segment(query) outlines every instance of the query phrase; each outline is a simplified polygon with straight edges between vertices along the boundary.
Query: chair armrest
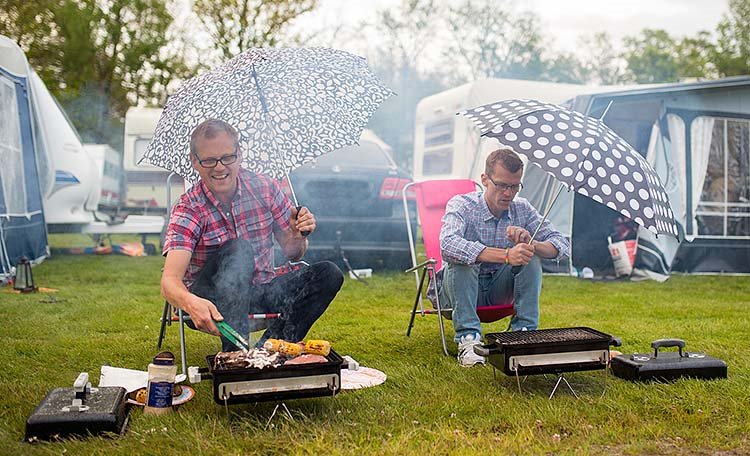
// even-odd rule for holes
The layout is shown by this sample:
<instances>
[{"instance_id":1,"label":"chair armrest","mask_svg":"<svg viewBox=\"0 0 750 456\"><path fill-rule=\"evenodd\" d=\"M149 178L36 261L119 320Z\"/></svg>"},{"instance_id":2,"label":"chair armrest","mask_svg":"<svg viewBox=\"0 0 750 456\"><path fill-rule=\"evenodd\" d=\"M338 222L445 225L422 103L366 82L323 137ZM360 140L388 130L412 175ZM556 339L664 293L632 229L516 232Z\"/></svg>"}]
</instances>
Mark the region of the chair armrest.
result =
<instances>
[{"instance_id":1,"label":"chair armrest","mask_svg":"<svg viewBox=\"0 0 750 456\"><path fill-rule=\"evenodd\" d=\"M421 268L425 267L429 264L434 266L437 262L435 259L431 258L425 261L414 266L404 271L405 273L409 273Z\"/></svg>"}]
</instances>

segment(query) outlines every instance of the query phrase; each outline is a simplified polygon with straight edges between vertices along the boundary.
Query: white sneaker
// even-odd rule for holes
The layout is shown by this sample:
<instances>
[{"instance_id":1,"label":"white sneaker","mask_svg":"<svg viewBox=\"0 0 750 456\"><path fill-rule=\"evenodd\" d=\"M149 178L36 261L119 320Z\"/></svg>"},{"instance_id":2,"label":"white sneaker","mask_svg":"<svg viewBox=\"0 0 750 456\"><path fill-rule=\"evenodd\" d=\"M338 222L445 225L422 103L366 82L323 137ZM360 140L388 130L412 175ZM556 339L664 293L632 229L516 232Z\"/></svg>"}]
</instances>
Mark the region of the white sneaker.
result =
<instances>
[{"instance_id":1,"label":"white sneaker","mask_svg":"<svg viewBox=\"0 0 750 456\"><path fill-rule=\"evenodd\" d=\"M458 354L457 358L461 366L466 367L471 367L478 364L483 365L486 363L485 357L478 355L473 350L474 346L481 345L481 336L478 334L474 335L471 334L461 337L458 346Z\"/></svg>"}]
</instances>

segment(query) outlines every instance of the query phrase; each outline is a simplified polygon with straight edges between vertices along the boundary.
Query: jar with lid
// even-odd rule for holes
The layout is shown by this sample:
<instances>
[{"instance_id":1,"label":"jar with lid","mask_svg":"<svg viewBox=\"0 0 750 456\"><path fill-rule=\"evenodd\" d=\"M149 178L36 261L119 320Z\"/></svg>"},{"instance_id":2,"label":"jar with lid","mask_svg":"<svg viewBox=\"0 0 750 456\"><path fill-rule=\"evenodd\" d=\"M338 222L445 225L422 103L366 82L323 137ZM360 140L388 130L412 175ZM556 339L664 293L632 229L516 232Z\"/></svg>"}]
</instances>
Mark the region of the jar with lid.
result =
<instances>
[{"instance_id":1,"label":"jar with lid","mask_svg":"<svg viewBox=\"0 0 750 456\"><path fill-rule=\"evenodd\" d=\"M167 350L156 355L148 367L148 383L146 403L145 402L144 413L155 414L159 414L166 413L172 410L172 404L173 392L177 368L174 362L175 358L173 354Z\"/></svg>"}]
</instances>

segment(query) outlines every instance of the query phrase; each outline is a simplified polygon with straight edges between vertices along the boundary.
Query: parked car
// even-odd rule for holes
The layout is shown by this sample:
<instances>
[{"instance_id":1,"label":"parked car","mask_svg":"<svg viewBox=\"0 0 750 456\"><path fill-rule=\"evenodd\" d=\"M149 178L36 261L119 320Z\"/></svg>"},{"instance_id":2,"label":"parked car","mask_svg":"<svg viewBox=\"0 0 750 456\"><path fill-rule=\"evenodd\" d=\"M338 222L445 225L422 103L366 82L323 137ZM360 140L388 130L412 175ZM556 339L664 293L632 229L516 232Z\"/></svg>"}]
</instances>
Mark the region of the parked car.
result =
<instances>
[{"instance_id":1,"label":"parked car","mask_svg":"<svg viewBox=\"0 0 750 456\"><path fill-rule=\"evenodd\" d=\"M409 174L398 168L391 155L390 147L369 130L365 130L360 139L360 144L346 147L324 155L292 172L290 177L300 205L306 206L315 214L317 225L316 231L312 234L305 260L309 262L327 259L335 262L346 271L343 257L347 258L352 268L393 269L405 269L412 266L402 196L403 187L411 181ZM414 218L413 198L409 198L410 212Z\"/></svg>"}]
</instances>

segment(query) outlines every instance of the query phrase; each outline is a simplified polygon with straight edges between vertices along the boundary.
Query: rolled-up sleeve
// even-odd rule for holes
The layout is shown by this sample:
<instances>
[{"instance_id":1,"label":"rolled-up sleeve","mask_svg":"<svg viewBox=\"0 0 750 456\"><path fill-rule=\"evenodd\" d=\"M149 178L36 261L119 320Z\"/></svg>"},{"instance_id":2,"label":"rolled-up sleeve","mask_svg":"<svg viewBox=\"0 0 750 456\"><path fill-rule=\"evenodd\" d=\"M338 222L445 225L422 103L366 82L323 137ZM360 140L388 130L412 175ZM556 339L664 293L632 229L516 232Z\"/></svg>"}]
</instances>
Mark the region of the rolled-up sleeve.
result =
<instances>
[{"instance_id":1,"label":"rolled-up sleeve","mask_svg":"<svg viewBox=\"0 0 750 456\"><path fill-rule=\"evenodd\" d=\"M473 264L477 262L477 258L486 247L485 245L478 241L470 241L465 238L467 226L464 216L464 203L460 195L451 199L446 206L446 212L442 220L443 224L440 234L440 248L443 259L450 262L464 264Z\"/></svg>"},{"instance_id":2,"label":"rolled-up sleeve","mask_svg":"<svg viewBox=\"0 0 750 456\"><path fill-rule=\"evenodd\" d=\"M544 242L549 242L558 250L558 255L553 259L558 261L565 257L569 256L569 242L562 233L555 229L551 222L547 219L542 222L542 217L536 209L529 205L530 211L529 221L526 229L531 233L534 233L541 223L541 227L535 236L535 241Z\"/></svg>"}]
</instances>

